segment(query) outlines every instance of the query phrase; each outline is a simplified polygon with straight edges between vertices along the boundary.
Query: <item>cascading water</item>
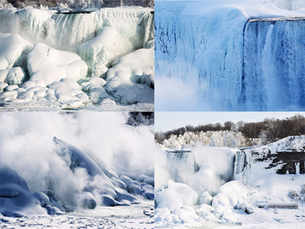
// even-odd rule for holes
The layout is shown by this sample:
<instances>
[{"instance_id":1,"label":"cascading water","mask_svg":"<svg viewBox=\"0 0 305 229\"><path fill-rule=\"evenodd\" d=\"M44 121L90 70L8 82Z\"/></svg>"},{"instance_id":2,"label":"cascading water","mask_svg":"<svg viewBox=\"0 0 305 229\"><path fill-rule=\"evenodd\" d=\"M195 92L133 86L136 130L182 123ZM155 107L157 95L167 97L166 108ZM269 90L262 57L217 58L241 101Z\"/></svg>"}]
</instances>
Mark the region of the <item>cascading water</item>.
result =
<instances>
[{"instance_id":1,"label":"cascading water","mask_svg":"<svg viewBox=\"0 0 305 229\"><path fill-rule=\"evenodd\" d=\"M235 155L234 162L234 173L233 177L235 180L239 180L244 184L248 184L248 178L251 172L251 168L252 160L251 152L245 151L237 151Z\"/></svg>"},{"instance_id":2,"label":"cascading water","mask_svg":"<svg viewBox=\"0 0 305 229\"><path fill-rule=\"evenodd\" d=\"M304 19L275 18L264 18L262 19L254 19L249 21L244 34L244 46L242 90L241 94L243 99L240 101L250 109L257 107L269 110L277 110L281 108L286 109L305 108L304 99L305 52L301 51L305 47L304 36L304 29L305 23Z\"/></svg>"}]
</instances>

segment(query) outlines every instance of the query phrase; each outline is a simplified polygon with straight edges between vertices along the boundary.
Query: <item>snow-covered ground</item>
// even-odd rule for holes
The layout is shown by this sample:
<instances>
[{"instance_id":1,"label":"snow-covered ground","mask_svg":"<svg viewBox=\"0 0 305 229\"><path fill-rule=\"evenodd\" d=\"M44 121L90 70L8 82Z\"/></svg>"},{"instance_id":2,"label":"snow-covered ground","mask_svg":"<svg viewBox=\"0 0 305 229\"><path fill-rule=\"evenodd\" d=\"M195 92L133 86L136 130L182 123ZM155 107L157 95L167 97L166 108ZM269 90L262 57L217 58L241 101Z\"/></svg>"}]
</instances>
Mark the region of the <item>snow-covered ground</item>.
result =
<instances>
[{"instance_id":1,"label":"snow-covered ground","mask_svg":"<svg viewBox=\"0 0 305 229\"><path fill-rule=\"evenodd\" d=\"M82 12L64 12L48 9L36 9L28 7L23 9L5 8L0 9L0 107L9 110L13 107L26 110L47 109L53 110L66 109L122 110L153 110L154 83L153 24L153 16L151 8L129 7L93 9Z\"/></svg>"},{"instance_id":2,"label":"snow-covered ground","mask_svg":"<svg viewBox=\"0 0 305 229\"><path fill-rule=\"evenodd\" d=\"M156 181L155 194L156 207L155 212L155 228L189 228L206 229L249 228L253 229L282 228L305 228L305 175L301 173L301 162L296 163L296 174L279 174L278 171L285 163L289 163L290 156L287 161L281 157L280 152L291 152L295 151L302 152L301 159L296 158L292 160L304 160L305 136L292 136L264 146L255 146L244 149L195 146L189 148L191 153L185 148L181 149L179 154L174 155L172 150L160 149L158 157L160 162L156 165L155 172Z\"/></svg>"},{"instance_id":3,"label":"snow-covered ground","mask_svg":"<svg viewBox=\"0 0 305 229\"><path fill-rule=\"evenodd\" d=\"M176 110L237 110L241 111L248 110L304 110L304 88L303 75L305 70L304 61L304 31L305 1L276 0L218 0L214 1L202 0L185 1L181 0L157 0L156 5L155 23L156 29L156 75L159 83L156 88L156 109L161 111Z\"/></svg>"},{"instance_id":4,"label":"snow-covered ground","mask_svg":"<svg viewBox=\"0 0 305 229\"><path fill-rule=\"evenodd\" d=\"M132 228L137 229L154 229L152 214L153 214L153 203L141 203L143 204L129 206L107 207L97 207L96 209L88 211L83 210L83 211L76 213L70 213L52 216L44 215L33 215L20 218L16 218L0 216L0 221L1 227L14 228L64 228L62 229L69 228L73 229L76 228L84 228L123 229L128 229Z\"/></svg>"},{"instance_id":5,"label":"snow-covered ground","mask_svg":"<svg viewBox=\"0 0 305 229\"><path fill-rule=\"evenodd\" d=\"M110 112L52 113L29 113L18 112L14 113L0 113L0 120L1 124L0 131L0 217L1 225L11 227L28 227L32 226L37 228L46 227L57 228L61 224L66 228L77 228L81 227L94 228L152 228L154 189L154 169L153 156L155 151L154 138L151 121L146 119L147 115Z\"/></svg>"}]
</instances>

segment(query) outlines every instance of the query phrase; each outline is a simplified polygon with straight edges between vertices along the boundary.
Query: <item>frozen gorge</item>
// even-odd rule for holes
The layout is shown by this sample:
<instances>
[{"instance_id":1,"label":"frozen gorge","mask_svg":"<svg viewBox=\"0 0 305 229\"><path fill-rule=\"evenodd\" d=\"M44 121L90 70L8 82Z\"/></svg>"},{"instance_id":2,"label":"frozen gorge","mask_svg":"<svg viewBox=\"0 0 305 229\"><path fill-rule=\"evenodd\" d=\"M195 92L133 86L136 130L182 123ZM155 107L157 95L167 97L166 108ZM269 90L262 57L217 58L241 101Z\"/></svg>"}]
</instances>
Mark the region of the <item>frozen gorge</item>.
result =
<instances>
[{"instance_id":1,"label":"frozen gorge","mask_svg":"<svg viewBox=\"0 0 305 229\"><path fill-rule=\"evenodd\" d=\"M154 82L153 73L153 16L151 8L133 7L102 8L79 11L75 10L49 9L45 8L39 9L29 7L21 9L7 8L0 8L0 102L2 107L13 107L29 109L37 107L48 109L75 109L84 108L105 110L106 109L132 109L137 106L139 110L151 110L153 106Z\"/></svg>"},{"instance_id":2,"label":"frozen gorge","mask_svg":"<svg viewBox=\"0 0 305 229\"><path fill-rule=\"evenodd\" d=\"M103 114L99 112L78 114L28 113L15 112L17 113L4 113L0 115L1 124L0 134L0 226L26 227L34 224L39 228L40 223L44 226L49 225L53 228L77 228L89 224L94 228L99 226L105 228L152 228L152 213L154 194L154 175L153 162L149 156L155 151L151 124L144 124L149 120L145 118L136 125L128 124L128 114L118 112ZM69 217L74 219L69 227ZM42 120L38 126L37 119ZM113 227L107 227L109 223Z\"/></svg>"},{"instance_id":3,"label":"frozen gorge","mask_svg":"<svg viewBox=\"0 0 305 229\"><path fill-rule=\"evenodd\" d=\"M155 212L155 228L213 228L218 229L245 228L249 229L260 228L264 229L271 228L301 228L305 225L304 204L305 197L304 168L304 157L305 136L291 136L266 145L239 148L227 147L216 147L213 142L205 144L187 144L181 145L181 139L176 139L177 147L174 146L174 138L172 141L171 150L161 145L155 172L156 189L155 194L156 207ZM296 151L298 151L299 163L294 156ZM294 163L296 169L287 168ZM227 138L219 133L218 138ZM284 152L286 157L281 157ZM217 142L225 142L223 139Z\"/></svg>"},{"instance_id":4,"label":"frozen gorge","mask_svg":"<svg viewBox=\"0 0 305 229\"><path fill-rule=\"evenodd\" d=\"M187 1L156 1L156 72L158 79L161 83L156 86L156 110L174 110L178 109L191 110L305 110L305 84L304 80L305 72L305 55L303 51L305 47L304 33L305 19L305 1L275 0L251 0L207 1L203 0ZM174 98L170 96L174 92L185 97L184 100ZM172 87L177 87L180 89L176 91Z\"/></svg>"}]
</instances>

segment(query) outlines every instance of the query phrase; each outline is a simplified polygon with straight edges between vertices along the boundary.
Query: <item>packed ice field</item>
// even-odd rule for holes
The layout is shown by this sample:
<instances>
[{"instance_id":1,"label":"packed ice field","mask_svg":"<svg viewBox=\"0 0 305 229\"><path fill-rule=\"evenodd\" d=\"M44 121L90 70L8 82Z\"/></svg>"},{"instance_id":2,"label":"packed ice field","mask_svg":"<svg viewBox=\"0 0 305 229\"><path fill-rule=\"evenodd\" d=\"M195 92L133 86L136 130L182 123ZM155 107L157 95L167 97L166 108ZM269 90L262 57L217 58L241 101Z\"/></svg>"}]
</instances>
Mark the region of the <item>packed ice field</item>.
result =
<instances>
[{"instance_id":1,"label":"packed ice field","mask_svg":"<svg viewBox=\"0 0 305 229\"><path fill-rule=\"evenodd\" d=\"M31 109L80 109L84 108L102 110L153 110L154 83L153 60L153 17L151 8L133 7L125 7L94 9L79 11L70 9L65 11L44 8L38 9L28 7L23 9L9 8L0 8L0 107Z\"/></svg>"}]
</instances>

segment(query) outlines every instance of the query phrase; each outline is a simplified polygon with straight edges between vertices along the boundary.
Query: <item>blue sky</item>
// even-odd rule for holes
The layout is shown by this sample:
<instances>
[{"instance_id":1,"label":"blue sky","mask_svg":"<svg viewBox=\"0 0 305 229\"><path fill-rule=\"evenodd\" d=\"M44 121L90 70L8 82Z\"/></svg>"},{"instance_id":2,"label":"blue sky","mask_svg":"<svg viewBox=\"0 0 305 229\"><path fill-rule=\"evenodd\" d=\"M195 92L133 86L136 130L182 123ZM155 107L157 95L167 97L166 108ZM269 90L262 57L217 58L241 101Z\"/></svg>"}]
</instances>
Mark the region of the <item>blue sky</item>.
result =
<instances>
[{"instance_id":1,"label":"blue sky","mask_svg":"<svg viewBox=\"0 0 305 229\"><path fill-rule=\"evenodd\" d=\"M223 123L226 121L231 121L235 122L242 121L246 122L253 121L261 121L267 118L280 118L282 119L293 116L297 114L305 115L305 112L155 112L155 131L165 131L181 127L187 125L194 125L214 123L218 122Z\"/></svg>"}]
</instances>

